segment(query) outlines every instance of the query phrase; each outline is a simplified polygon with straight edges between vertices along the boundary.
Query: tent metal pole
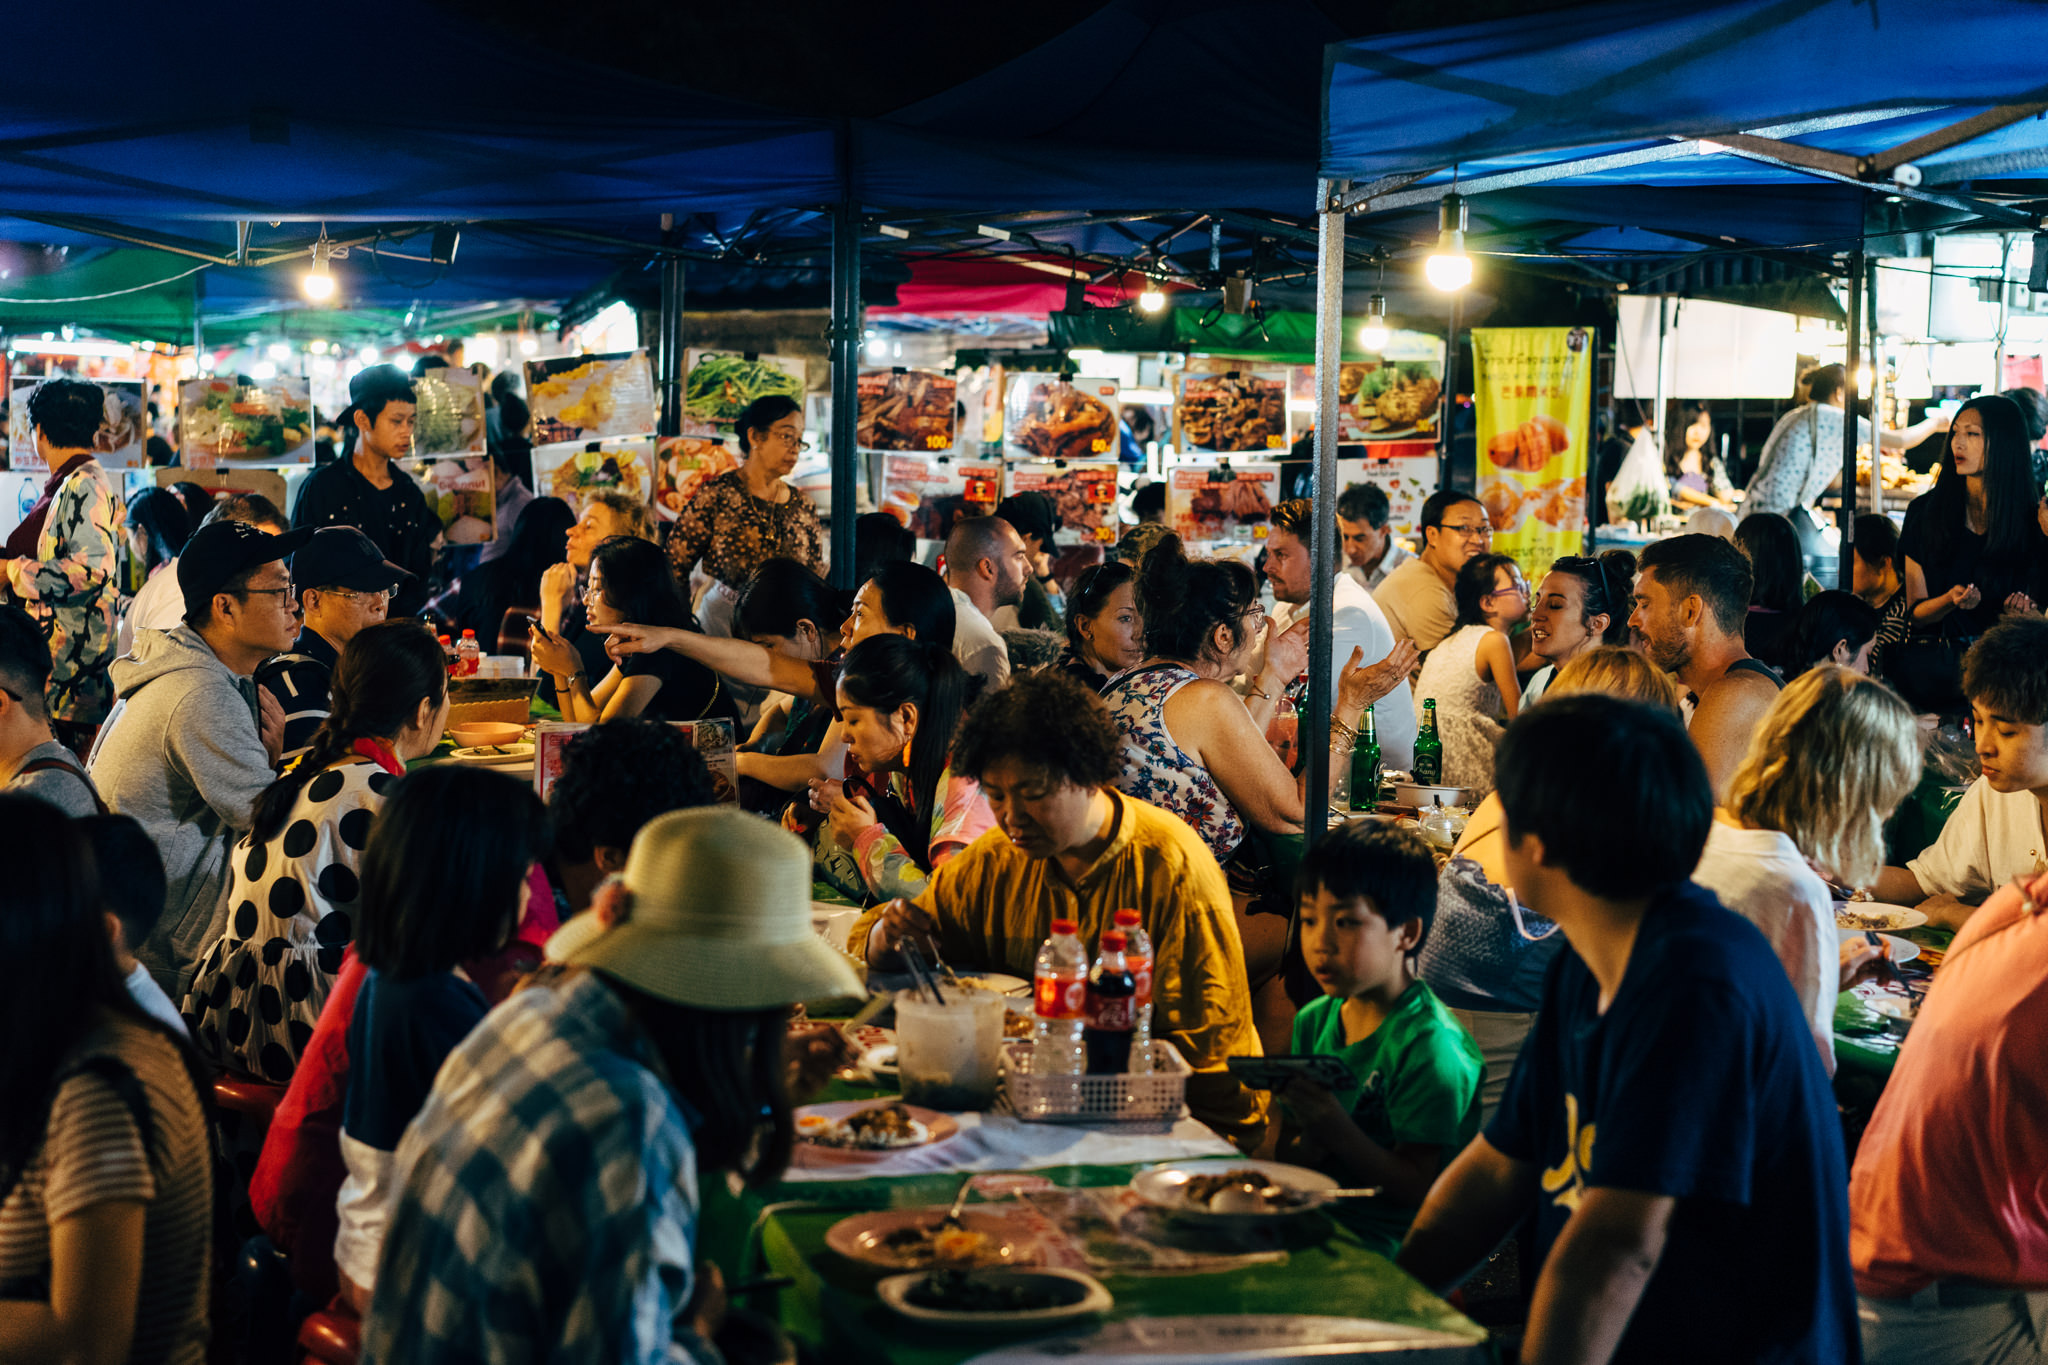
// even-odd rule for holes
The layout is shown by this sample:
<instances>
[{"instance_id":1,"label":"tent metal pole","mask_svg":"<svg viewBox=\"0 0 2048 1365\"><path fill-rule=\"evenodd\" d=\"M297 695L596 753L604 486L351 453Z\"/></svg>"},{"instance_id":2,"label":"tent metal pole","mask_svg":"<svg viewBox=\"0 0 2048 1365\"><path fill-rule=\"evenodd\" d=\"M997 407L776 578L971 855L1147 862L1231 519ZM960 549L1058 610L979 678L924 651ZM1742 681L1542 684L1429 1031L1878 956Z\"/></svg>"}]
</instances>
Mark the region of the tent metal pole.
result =
<instances>
[{"instance_id":1,"label":"tent metal pole","mask_svg":"<svg viewBox=\"0 0 2048 1365\"><path fill-rule=\"evenodd\" d=\"M862 331L860 283L861 261L861 220L851 183L851 131L842 125L839 141L842 194L833 215L830 350L832 374L832 396L830 450L832 502L831 527L831 573L834 586L845 591L855 590L855 525L858 510L857 373Z\"/></svg>"},{"instance_id":2,"label":"tent metal pole","mask_svg":"<svg viewBox=\"0 0 2048 1365\"><path fill-rule=\"evenodd\" d=\"M1670 296L1659 296L1656 369L1653 391L1653 408L1649 426L1661 447L1665 439L1665 416L1667 401L1667 341L1670 325Z\"/></svg>"},{"instance_id":3,"label":"tent metal pole","mask_svg":"<svg viewBox=\"0 0 2048 1365\"><path fill-rule=\"evenodd\" d=\"M1865 252L1860 241L1851 254L1849 271L1848 328L1844 382L1841 504L1838 513L1838 587L1846 587L1852 580L1853 531L1856 507L1858 431L1857 414L1858 390L1857 377L1862 349L1864 276L1866 272ZM1873 445L1877 439L1873 422Z\"/></svg>"},{"instance_id":4,"label":"tent metal pole","mask_svg":"<svg viewBox=\"0 0 2048 1365\"><path fill-rule=\"evenodd\" d=\"M1462 291L1454 291L1449 299L1438 430L1439 450L1438 489L1448 488L1451 477L1451 431L1455 406L1455 384L1462 316Z\"/></svg>"},{"instance_id":5,"label":"tent metal pole","mask_svg":"<svg viewBox=\"0 0 2048 1365\"><path fill-rule=\"evenodd\" d=\"M682 413L682 383L684 328L684 260L678 255L669 255L663 259L661 266L659 333L657 355L660 399L659 434L664 437L680 436ZM662 231L664 243L672 241L675 231L673 214L663 214Z\"/></svg>"},{"instance_id":6,"label":"tent metal pole","mask_svg":"<svg viewBox=\"0 0 2048 1365\"><path fill-rule=\"evenodd\" d=\"M1330 735L1334 641L1334 583L1338 567L1336 524L1339 384L1344 304L1346 212L1336 201L1346 187L1342 182L1318 181L1317 317L1315 338L1316 414L1312 492L1313 516L1309 654L1300 739L1307 761L1304 819L1304 843L1311 848L1327 833L1330 783Z\"/></svg>"},{"instance_id":7,"label":"tent metal pole","mask_svg":"<svg viewBox=\"0 0 2048 1365\"><path fill-rule=\"evenodd\" d=\"M1881 515L1885 513L1881 468L1881 432L1883 428L1883 405L1886 386L1882 342L1878 324L1877 290L1878 266L1873 259L1866 266L1865 295L1869 358L1872 375L1870 404L1873 444L1868 491L1868 511Z\"/></svg>"}]
</instances>

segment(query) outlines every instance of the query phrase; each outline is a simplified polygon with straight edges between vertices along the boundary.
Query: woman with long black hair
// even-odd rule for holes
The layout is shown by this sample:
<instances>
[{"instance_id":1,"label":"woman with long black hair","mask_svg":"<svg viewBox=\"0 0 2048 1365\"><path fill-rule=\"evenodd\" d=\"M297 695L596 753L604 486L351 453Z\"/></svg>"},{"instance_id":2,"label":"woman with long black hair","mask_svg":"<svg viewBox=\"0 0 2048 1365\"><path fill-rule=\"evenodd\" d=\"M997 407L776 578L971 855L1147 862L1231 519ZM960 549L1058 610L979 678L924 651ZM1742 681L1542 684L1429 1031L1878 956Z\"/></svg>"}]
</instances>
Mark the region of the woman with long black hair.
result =
<instances>
[{"instance_id":1,"label":"woman with long black hair","mask_svg":"<svg viewBox=\"0 0 2048 1365\"><path fill-rule=\"evenodd\" d=\"M22 968L0 996L0 1158L0 1358L14 1364L103 1361L198 1365L206 1359L208 1265L212 1250L212 1158L204 1100L210 1081L185 1042L131 1001L116 963L90 844L60 811L35 797L0 793L0 854L8 868L5 913L0 913L0 954Z\"/></svg>"},{"instance_id":2,"label":"woman with long black hair","mask_svg":"<svg viewBox=\"0 0 2048 1365\"><path fill-rule=\"evenodd\" d=\"M766 561L742 595L735 614L735 638L805 667L834 660L840 649L840 626L847 614L846 597L798 561L778 558ZM818 753L835 721L831 708L811 697L785 693L783 699L766 707L740 755L742 804L757 810L781 809L790 791L803 789L801 776L780 786L764 780L761 771L748 771L755 763Z\"/></svg>"},{"instance_id":3,"label":"woman with long black hair","mask_svg":"<svg viewBox=\"0 0 2048 1365\"><path fill-rule=\"evenodd\" d=\"M369 625L348 642L333 673L330 711L301 760L256 800L252 828L229 856L228 916L220 935L203 953L182 1011L202 1052L216 1062L276 1084L289 1082L322 1011L359 917L360 871L373 819L408 761L431 753L443 732L447 707L446 661L433 637L414 620Z\"/></svg>"},{"instance_id":4,"label":"woman with long black hair","mask_svg":"<svg viewBox=\"0 0 2048 1365\"><path fill-rule=\"evenodd\" d=\"M1962 641L1980 635L2008 611L2039 612L2048 599L2048 541L2032 476L2030 444L2024 415L2013 401L1997 394L1970 399L1953 417L1935 488L1909 504L1900 540L1910 612L1916 631Z\"/></svg>"},{"instance_id":5,"label":"woman with long black hair","mask_svg":"<svg viewBox=\"0 0 2048 1365\"><path fill-rule=\"evenodd\" d=\"M546 568L567 560L567 538L577 516L566 501L552 497L530 499L519 513L504 551L463 574L449 609L456 630L473 630L487 653L494 652L507 611L518 606L538 610L542 601L540 584Z\"/></svg>"},{"instance_id":6,"label":"woman with long black hair","mask_svg":"<svg viewBox=\"0 0 2048 1365\"><path fill-rule=\"evenodd\" d=\"M951 772L951 744L965 708L967 676L948 648L895 635L877 635L849 650L837 686L837 707L844 724L851 774L846 781L813 783L811 805L828 816L817 838L819 869L849 894L880 900L918 895L934 869L993 826L993 817L975 779Z\"/></svg>"},{"instance_id":7,"label":"woman with long black hair","mask_svg":"<svg viewBox=\"0 0 2048 1365\"><path fill-rule=\"evenodd\" d=\"M675 651L624 656L593 689L578 651L562 636L551 634L536 622L531 628L533 663L553 676L557 700L565 719L590 723L640 715L671 721L735 717L737 708L713 671ZM590 626L600 628L637 621L694 634L697 623L660 547L632 536L614 536L600 543L593 553L585 597Z\"/></svg>"}]
</instances>

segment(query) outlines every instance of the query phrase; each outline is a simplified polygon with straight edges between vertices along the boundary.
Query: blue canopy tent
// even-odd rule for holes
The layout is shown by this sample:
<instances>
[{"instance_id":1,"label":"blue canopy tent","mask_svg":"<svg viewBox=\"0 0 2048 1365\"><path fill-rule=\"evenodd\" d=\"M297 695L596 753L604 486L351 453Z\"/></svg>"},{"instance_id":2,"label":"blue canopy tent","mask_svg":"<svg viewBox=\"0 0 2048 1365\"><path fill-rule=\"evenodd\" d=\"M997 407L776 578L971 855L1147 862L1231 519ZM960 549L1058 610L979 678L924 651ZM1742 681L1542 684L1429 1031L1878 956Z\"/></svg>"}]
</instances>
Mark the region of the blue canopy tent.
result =
<instances>
[{"instance_id":1,"label":"blue canopy tent","mask_svg":"<svg viewBox=\"0 0 2048 1365\"><path fill-rule=\"evenodd\" d=\"M1627 228L1653 230L1652 254L1668 254L1674 245L1848 253L1850 352L1858 350L1865 243L1875 216L1881 229L1972 221L2031 231L2043 227L2040 207L1985 181L2022 179L2048 166L2048 84L2036 55L2048 29L2048 10L2022 0L1876 4L1873 0L1732 0L1708 5L1666 2L1586 6L1474 25L1332 43L1326 53L1319 200L1318 432L1335 431L1344 233L1353 214L1370 223L1405 215L1419 238L1435 234L1414 216L1435 208L1454 188L1474 209L1477 254L1531 219L1549 226L1548 243L1527 254L1628 256ZM1321 498L1314 550L1321 601L1335 567L1332 498ZM1844 526L1854 522L1854 423L1845 430ZM1335 442L1318 440L1317 489L1334 491ZM1327 638L1313 638L1311 670L1328 667Z\"/></svg>"}]
</instances>

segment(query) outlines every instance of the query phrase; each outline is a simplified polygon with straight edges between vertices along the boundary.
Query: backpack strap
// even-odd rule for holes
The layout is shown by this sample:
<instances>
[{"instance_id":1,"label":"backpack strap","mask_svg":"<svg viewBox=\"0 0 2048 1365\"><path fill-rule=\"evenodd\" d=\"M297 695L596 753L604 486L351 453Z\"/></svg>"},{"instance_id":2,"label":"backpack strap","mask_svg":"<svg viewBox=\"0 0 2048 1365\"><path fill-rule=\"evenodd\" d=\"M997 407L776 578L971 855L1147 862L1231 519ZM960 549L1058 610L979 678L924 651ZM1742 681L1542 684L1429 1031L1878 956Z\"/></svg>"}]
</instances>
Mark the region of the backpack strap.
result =
<instances>
[{"instance_id":1,"label":"backpack strap","mask_svg":"<svg viewBox=\"0 0 2048 1365\"><path fill-rule=\"evenodd\" d=\"M42 771L62 771L70 773L79 779L91 795L100 815L108 815L113 813L100 794L83 767L63 758L51 756L36 760L17 770L16 777Z\"/></svg>"}]
</instances>

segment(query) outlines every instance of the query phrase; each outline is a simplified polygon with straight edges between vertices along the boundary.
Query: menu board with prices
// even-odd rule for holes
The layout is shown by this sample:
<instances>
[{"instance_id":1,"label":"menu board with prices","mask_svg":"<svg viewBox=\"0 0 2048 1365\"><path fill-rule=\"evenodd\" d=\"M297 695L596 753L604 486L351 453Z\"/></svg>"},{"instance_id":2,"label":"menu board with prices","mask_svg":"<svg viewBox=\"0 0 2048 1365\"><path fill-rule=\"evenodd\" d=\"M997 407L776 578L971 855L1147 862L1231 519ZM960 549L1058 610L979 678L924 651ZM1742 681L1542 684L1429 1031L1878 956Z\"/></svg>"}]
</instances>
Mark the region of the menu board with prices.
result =
<instances>
[{"instance_id":1,"label":"menu board with prices","mask_svg":"<svg viewBox=\"0 0 2048 1365\"><path fill-rule=\"evenodd\" d=\"M1042 492L1053 500L1060 525L1086 543L1113 545L1121 534L1117 515L1117 464L1112 460L1093 461L1020 461L1010 463L1007 470L1007 493Z\"/></svg>"},{"instance_id":2,"label":"menu board with prices","mask_svg":"<svg viewBox=\"0 0 2048 1365\"><path fill-rule=\"evenodd\" d=\"M1213 465L1176 467L1169 472L1166 521L1185 543L1263 541L1278 494L1280 467L1277 463L1235 463L1224 461Z\"/></svg>"},{"instance_id":3,"label":"menu board with prices","mask_svg":"<svg viewBox=\"0 0 2048 1365\"><path fill-rule=\"evenodd\" d=\"M1043 371L1008 374L1004 414L1003 452L1011 459L1074 460L1095 457L1115 457L1119 445L1120 389L1117 381L1093 378L1081 379Z\"/></svg>"},{"instance_id":4,"label":"menu board with prices","mask_svg":"<svg viewBox=\"0 0 2048 1365\"><path fill-rule=\"evenodd\" d=\"M921 540L945 541L959 518L990 514L1002 495L1003 466L1000 462L956 460L948 456L881 455L881 509L897 517Z\"/></svg>"},{"instance_id":5,"label":"menu board with prices","mask_svg":"<svg viewBox=\"0 0 2048 1365\"><path fill-rule=\"evenodd\" d=\"M1283 369L1188 373L1181 376L1179 400L1175 409L1176 447L1183 452L1218 454L1285 452L1290 446L1287 412L1289 373Z\"/></svg>"},{"instance_id":6,"label":"menu board with prices","mask_svg":"<svg viewBox=\"0 0 2048 1365\"><path fill-rule=\"evenodd\" d=\"M858 446L863 450L938 452L950 451L956 443L956 380L951 376L933 371L899 368L862 370L856 381L859 405L856 431Z\"/></svg>"}]
</instances>

